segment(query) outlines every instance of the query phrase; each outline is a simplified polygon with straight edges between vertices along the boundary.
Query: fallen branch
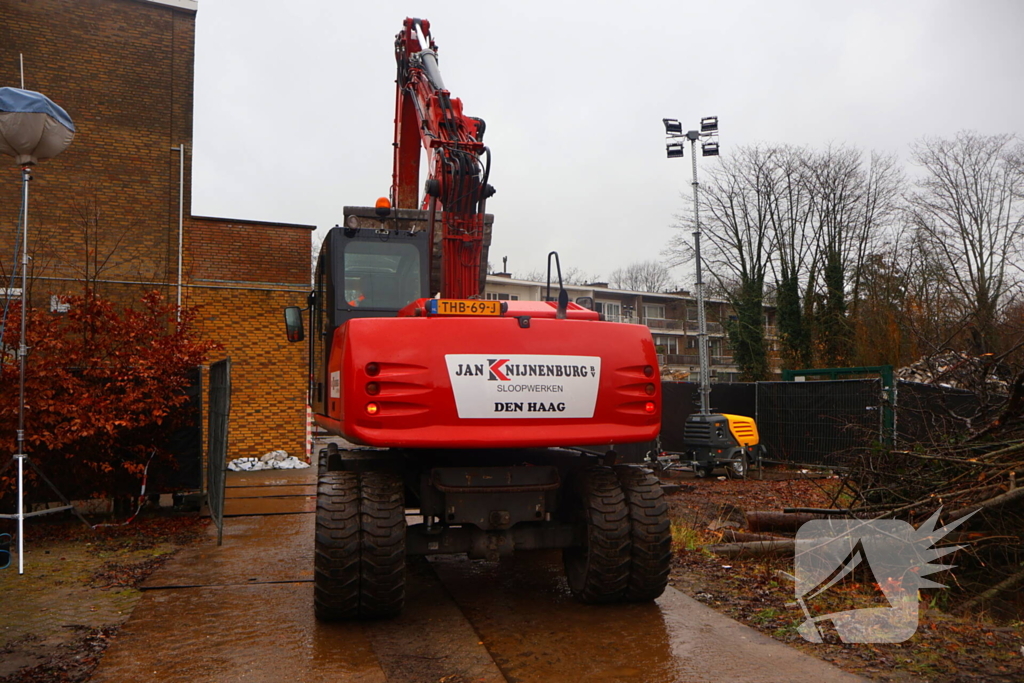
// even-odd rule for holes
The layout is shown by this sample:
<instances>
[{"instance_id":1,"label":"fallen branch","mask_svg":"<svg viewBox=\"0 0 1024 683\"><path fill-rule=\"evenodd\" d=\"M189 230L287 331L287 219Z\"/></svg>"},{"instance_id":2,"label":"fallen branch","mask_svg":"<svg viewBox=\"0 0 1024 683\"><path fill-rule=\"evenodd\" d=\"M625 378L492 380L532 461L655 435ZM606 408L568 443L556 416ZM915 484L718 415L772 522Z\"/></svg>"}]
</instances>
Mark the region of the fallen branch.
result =
<instances>
[{"instance_id":1,"label":"fallen branch","mask_svg":"<svg viewBox=\"0 0 1024 683\"><path fill-rule=\"evenodd\" d=\"M948 516L947 523L951 522L966 516L976 511L984 509L988 509L1006 504L1015 500L1024 499L1024 488L1017 488L974 505L969 506L953 512Z\"/></svg>"},{"instance_id":2,"label":"fallen branch","mask_svg":"<svg viewBox=\"0 0 1024 683\"><path fill-rule=\"evenodd\" d=\"M1008 591L1023 583L1024 583L1024 568L1011 576L975 597L967 601L958 607L958 611L967 612L976 608L986 601L996 598L1000 593Z\"/></svg>"},{"instance_id":3,"label":"fallen branch","mask_svg":"<svg viewBox=\"0 0 1024 683\"><path fill-rule=\"evenodd\" d=\"M969 458L958 458L943 456L928 455L911 451L890 451L894 454L912 457L920 459L942 461L971 466L977 466L1000 467L1002 463L992 463Z\"/></svg>"},{"instance_id":4,"label":"fallen branch","mask_svg":"<svg viewBox=\"0 0 1024 683\"><path fill-rule=\"evenodd\" d=\"M1020 372L1015 379L1011 389L1009 398L999 416L988 425L971 437L972 441L994 432L1005 426L1009 422L1024 413L1024 372Z\"/></svg>"}]
</instances>

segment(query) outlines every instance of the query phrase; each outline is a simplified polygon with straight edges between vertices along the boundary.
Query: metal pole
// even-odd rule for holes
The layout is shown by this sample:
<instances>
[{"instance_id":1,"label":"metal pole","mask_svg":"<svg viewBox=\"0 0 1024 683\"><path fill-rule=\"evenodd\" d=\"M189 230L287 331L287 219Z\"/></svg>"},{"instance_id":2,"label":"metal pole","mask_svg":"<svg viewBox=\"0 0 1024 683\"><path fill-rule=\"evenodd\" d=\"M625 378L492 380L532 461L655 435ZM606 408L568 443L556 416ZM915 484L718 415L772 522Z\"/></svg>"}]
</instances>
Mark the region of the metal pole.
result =
<instances>
[{"instance_id":1,"label":"metal pole","mask_svg":"<svg viewBox=\"0 0 1024 683\"><path fill-rule=\"evenodd\" d=\"M185 143L180 143L178 147L171 147L172 151L179 151L180 155L179 174L179 210L178 233L177 270L177 303L176 322L180 323L181 308L182 302L182 264L183 242L183 199L184 179Z\"/></svg>"},{"instance_id":2,"label":"metal pole","mask_svg":"<svg viewBox=\"0 0 1024 683\"><path fill-rule=\"evenodd\" d=\"M700 415L710 415L709 398L710 389L709 382L708 338L705 307L704 284L702 276L702 265L700 245L701 239L701 231L698 196L699 186L697 178L696 143L697 135L695 130L688 134L691 144L693 202L694 206L695 230L693 234L695 243L696 271L696 286L698 309L698 339Z\"/></svg>"},{"instance_id":3,"label":"metal pole","mask_svg":"<svg viewBox=\"0 0 1024 683\"><path fill-rule=\"evenodd\" d=\"M22 166L23 189L22 234L22 275L20 335L18 354L19 358L19 408L17 438L17 452L15 456L18 462L18 499L17 522L18 546L18 571L19 575L24 573L23 551L24 505L23 477L24 445L25 379L26 359L28 347L26 343L28 244L28 205L30 173L29 166Z\"/></svg>"}]
</instances>

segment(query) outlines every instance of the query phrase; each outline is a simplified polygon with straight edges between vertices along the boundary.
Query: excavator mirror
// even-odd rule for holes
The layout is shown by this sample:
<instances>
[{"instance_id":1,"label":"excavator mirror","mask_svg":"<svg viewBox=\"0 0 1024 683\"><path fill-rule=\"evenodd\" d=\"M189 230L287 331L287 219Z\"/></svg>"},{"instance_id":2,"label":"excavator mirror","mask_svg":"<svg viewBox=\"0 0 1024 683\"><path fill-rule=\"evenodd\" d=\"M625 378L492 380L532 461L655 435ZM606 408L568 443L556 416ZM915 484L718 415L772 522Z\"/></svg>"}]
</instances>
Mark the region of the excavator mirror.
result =
<instances>
[{"instance_id":1,"label":"excavator mirror","mask_svg":"<svg viewBox=\"0 0 1024 683\"><path fill-rule=\"evenodd\" d=\"M301 309L295 306L289 306L284 309L287 340L290 342L299 342L304 340L304 330Z\"/></svg>"},{"instance_id":2,"label":"excavator mirror","mask_svg":"<svg viewBox=\"0 0 1024 683\"><path fill-rule=\"evenodd\" d=\"M581 297L576 297L575 303L584 308L590 310L594 310L594 298L590 296L585 296Z\"/></svg>"}]
</instances>

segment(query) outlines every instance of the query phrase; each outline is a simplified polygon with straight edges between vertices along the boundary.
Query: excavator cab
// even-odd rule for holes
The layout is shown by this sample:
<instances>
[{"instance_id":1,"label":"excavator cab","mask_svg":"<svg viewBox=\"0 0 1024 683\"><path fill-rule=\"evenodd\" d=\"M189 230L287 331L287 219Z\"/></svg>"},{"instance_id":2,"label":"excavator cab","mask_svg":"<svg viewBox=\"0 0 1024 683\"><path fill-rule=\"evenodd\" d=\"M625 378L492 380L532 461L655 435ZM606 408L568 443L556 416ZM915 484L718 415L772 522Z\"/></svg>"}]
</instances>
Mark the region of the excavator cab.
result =
<instances>
[{"instance_id":1,"label":"excavator cab","mask_svg":"<svg viewBox=\"0 0 1024 683\"><path fill-rule=\"evenodd\" d=\"M429 245L427 231L414 229L399 229L395 222L369 220L367 225L352 227L336 227L330 230L324 240L315 273L314 288L309 297L311 378L310 391L310 404L316 412L325 412L325 394L329 383L326 360L335 332L343 323L356 318L396 317L400 310L415 300L429 296ZM346 223L357 223L348 219L354 214L347 214Z\"/></svg>"}]
</instances>

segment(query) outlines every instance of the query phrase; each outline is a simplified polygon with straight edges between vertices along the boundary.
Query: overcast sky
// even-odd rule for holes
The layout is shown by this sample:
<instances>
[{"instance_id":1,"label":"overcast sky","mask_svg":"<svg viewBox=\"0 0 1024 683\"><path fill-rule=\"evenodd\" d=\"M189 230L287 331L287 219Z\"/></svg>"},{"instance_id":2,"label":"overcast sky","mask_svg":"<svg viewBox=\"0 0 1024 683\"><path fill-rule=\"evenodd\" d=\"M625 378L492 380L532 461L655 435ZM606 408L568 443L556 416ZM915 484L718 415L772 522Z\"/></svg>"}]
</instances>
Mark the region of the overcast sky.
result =
<instances>
[{"instance_id":1,"label":"overcast sky","mask_svg":"<svg viewBox=\"0 0 1024 683\"><path fill-rule=\"evenodd\" d=\"M690 160L665 158L663 118L679 118L686 128L697 128L702 115L720 116L722 152L754 141L819 146L833 142L895 152L908 159L907 144L923 135L949 136L966 127L987 134L1024 132L1024 3L1017 0L834 2L810 1L536 2L354 2L344 0L199 0L196 43L193 214L317 225L319 234L342 220L344 205L370 206L390 190L395 68L393 41L406 15L430 19L445 83L470 116L484 118L493 159L491 182L498 190L486 208L496 216L490 262L499 270L504 255L513 274L543 269L547 252L558 250L563 264L602 277L632 262L657 258L672 234L673 216L689 209ZM719 162L701 158L699 169Z\"/></svg>"}]
</instances>

